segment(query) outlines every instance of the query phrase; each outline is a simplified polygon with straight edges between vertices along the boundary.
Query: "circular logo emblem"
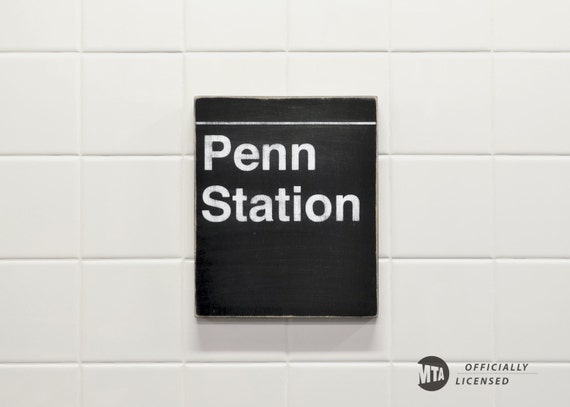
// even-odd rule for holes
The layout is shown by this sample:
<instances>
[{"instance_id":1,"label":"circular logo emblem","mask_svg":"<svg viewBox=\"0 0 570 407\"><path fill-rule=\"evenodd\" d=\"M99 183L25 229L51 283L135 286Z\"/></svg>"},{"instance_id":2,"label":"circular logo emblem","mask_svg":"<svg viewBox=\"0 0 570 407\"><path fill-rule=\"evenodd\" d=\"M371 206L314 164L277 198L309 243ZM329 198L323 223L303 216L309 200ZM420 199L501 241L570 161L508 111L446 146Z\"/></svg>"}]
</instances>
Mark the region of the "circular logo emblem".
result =
<instances>
[{"instance_id":1,"label":"circular logo emblem","mask_svg":"<svg viewBox=\"0 0 570 407\"><path fill-rule=\"evenodd\" d=\"M418 385L423 389L427 391L436 391L444 387L449 378L449 369L445 361L438 357L434 356L423 357L418 363L420 368L419 375L419 380Z\"/></svg>"}]
</instances>

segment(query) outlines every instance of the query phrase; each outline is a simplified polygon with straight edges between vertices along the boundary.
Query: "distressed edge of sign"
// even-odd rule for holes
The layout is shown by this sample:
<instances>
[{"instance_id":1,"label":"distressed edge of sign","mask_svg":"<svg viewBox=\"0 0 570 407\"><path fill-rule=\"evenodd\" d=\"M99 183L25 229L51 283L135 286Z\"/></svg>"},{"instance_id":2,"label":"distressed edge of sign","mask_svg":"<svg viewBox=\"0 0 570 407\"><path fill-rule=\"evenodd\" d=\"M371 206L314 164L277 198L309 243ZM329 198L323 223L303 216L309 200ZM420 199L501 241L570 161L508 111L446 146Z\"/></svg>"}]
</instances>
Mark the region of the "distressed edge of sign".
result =
<instances>
[{"instance_id":1,"label":"distressed edge of sign","mask_svg":"<svg viewBox=\"0 0 570 407\"><path fill-rule=\"evenodd\" d=\"M196 102L201 99L213 99L217 98L234 99L261 99L266 100L299 99L319 99L323 100L340 99L373 99L375 104L376 121L375 126L375 193L375 267L376 299L376 310L375 314L367 315L322 315L318 316L304 315L206 315L198 314L197 310L196 279L196 272L195 261L197 257L197 210L198 206L197 197L197 159L194 160L194 263L194 318L199 319L234 320L250 320L254 319L263 320L271 319L272 320L289 319L302 320L329 319L350 320L377 319L380 315L379 309L380 305L379 292L379 262L380 262L378 250L379 238L379 212L378 192L379 190L378 163L379 126L380 122L379 117L378 103L379 97L375 95L315 96L236 96L208 95L196 95L193 100L194 142L194 153L197 154L197 139Z\"/></svg>"}]
</instances>

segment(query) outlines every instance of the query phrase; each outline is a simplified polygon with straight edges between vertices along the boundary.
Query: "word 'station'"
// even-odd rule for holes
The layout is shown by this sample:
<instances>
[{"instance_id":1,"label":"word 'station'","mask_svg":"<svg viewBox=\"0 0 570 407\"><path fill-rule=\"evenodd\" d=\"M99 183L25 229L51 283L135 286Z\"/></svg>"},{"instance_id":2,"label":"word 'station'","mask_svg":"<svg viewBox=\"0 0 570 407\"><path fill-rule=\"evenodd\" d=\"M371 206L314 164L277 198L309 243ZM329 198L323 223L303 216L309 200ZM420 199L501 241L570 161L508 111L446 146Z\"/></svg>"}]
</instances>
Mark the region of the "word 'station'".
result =
<instances>
[{"instance_id":1,"label":"word 'station'","mask_svg":"<svg viewBox=\"0 0 570 407\"><path fill-rule=\"evenodd\" d=\"M268 172L271 168L271 152L276 158L278 171L287 171L287 151L285 146L281 144L263 144L261 148L261 167L259 167L260 151L255 145L248 143L242 143L233 150L233 161L237 169L244 171L252 171L259 169ZM244 193L244 188L236 188L231 200L235 203L235 217L238 222L246 222L250 220L254 222L273 221L273 198L265 194L257 194L249 198ZM282 222L301 221L303 208L301 192L301 186L295 185L293 189L293 195L287 192L287 188L278 188L278 192L274 197L278 210L277 220ZM203 217L209 222L223 222L229 219L232 213L231 205L225 201L213 198L214 194L223 198L230 198L230 191L222 185L213 185L205 188L202 198L204 203L210 207L217 208L222 212L218 215L213 215L210 209L202 210ZM213 171L213 160L228 157L232 149L231 141L226 135L204 135L204 171ZM322 194L315 194L306 199L304 206L305 215L311 222L322 222L327 220L331 215L333 208L331 201L328 197ZM316 164L315 150L314 146L308 143L291 145L291 159L290 170L299 171L301 151L306 153L306 169L314 172ZM351 205L351 221L359 221L360 215L360 200L356 195L335 195L335 221L344 221L344 206L348 201ZM244 203L248 201L252 205L248 216L244 215ZM321 212L317 213L314 208L318 202L321 206ZM220 144L220 148L215 151L214 144ZM292 200L292 212L288 207Z\"/></svg>"},{"instance_id":2,"label":"word 'station'","mask_svg":"<svg viewBox=\"0 0 570 407\"><path fill-rule=\"evenodd\" d=\"M377 314L376 257L376 99L371 97L353 98L241 98L203 97L195 101L196 134L196 316L213 317L340 317L373 316Z\"/></svg>"}]
</instances>

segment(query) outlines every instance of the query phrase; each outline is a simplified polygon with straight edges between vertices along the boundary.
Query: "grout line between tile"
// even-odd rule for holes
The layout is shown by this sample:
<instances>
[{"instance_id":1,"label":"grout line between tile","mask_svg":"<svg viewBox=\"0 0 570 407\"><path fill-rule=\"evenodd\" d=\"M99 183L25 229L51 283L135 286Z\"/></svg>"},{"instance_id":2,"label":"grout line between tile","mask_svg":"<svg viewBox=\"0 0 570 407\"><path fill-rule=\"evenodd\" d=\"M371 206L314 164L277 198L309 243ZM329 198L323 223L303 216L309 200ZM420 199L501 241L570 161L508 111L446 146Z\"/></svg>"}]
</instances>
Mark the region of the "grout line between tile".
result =
<instances>
[{"instance_id":1,"label":"grout line between tile","mask_svg":"<svg viewBox=\"0 0 570 407\"><path fill-rule=\"evenodd\" d=\"M26 50L0 50L0 55L21 54L63 54L67 53L72 54L185 54L189 53L194 54L239 54L272 53L276 54L286 52L300 54L304 53L319 54L329 53L346 54L369 53L410 53L457 54L476 53L481 54L493 52L503 54L515 53L526 54L566 54L570 53L570 49L472 49L390 49L390 45L388 49L362 49L358 50L342 49L291 49L287 50L279 49L231 50L233 49L189 50L138 50L130 49L118 50L86 50L82 51L72 50L36 50L32 49Z\"/></svg>"},{"instance_id":2,"label":"grout line between tile","mask_svg":"<svg viewBox=\"0 0 570 407\"><path fill-rule=\"evenodd\" d=\"M493 297L492 312L492 331L493 335L492 352L492 360L497 361L497 341L496 294L497 287L496 282L496 267L497 239L496 234L497 230L496 223L497 218L496 213L496 143L496 127L495 104L495 59L494 55L495 49L494 10L494 0L489 0L491 9L491 99L491 134L492 178L491 182L492 212L492 247L491 249L493 262L492 269L492 293ZM493 403L495 406L495 397L493 397Z\"/></svg>"},{"instance_id":3,"label":"grout line between tile","mask_svg":"<svg viewBox=\"0 0 570 407\"><path fill-rule=\"evenodd\" d=\"M388 185L388 198L387 202L388 218L388 237L388 242L387 242L390 273L392 273L392 265L393 257L392 253L393 233L393 226L392 205L393 193L392 184L393 172L391 148L391 135L392 131L390 117L389 107L388 107L387 132L388 166L388 175L387 179ZM390 301L389 310L389 330L390 332L388 344L389 350L389 359L392 360L392 335L393 331L392 326L392 279L390 274L389 283L390 281L389 294ZM392 86L391 84L392 68L391 54L389 57L388 82L389 91L388 92L388 106L390 105Z\"/></svg>"},{"instance_id":4,"label":"grout line between tile","mask_svg":"<svg viewBox=\"0 0 570 407\"><path fill-rule=\"evenodd\" d=\"M495 28L494 14L495 12L495 0L489 0L491 9L491 102L491 131L492 181L492 191L491 195L492 199L492 256L493 260L492 269L492 293L493 297L492 312L492 361L497 362L497 274L497 252L496 248L497 244L497 230L496 223L497 219L496 212L496 144L496 135L495 96L496 91L495 86ZM497 394L496 389L493 389L493 395L492 399L493 407L497 406Z\"/></svg>"},{"instance_id":5,"label":"grout line between tile","mask_svg":"<svg viewBox=\"0 0 570 407\"><path fill-rule=\"evenodd\" d=\"M493 341L492 350L493 348L493 360L496 361L497 357L497 319L496 315L497 297L497 283L496 269L497 257L496 253L497 249L497 230L496 223L497 219L496 210L497 193L496 182L496 161L493 156L492 164L492 181L491 185L492 209L492 248L491 246L493 266L492 271L492 283L493 303L492 307Z\"/></svg>"},{"instance_id":6,"label":"grout line between tile","mask_svg":"<svg viewBox=\"0 0 570 407\"><path fill-rule=\"evenodd\" d=\"M81 262L164 262L193 261L196 259L189 257L182 258L178 257L151 258L139 257L121 257L105 258L83 257L82 259L65 257L63 258L0 258L0 262ZM400 257L379 257L378 260L416 262L427 261L491 261L495 260L499 262L504 261L519 261L538 262L561 261L570 261L570 257L511 257L505 256L493 258L494 257Z\"/></svg>"},{"instance_id":7,"label":"grout line between tile","mask_svg":"<svg viewBox=\"0 0 570 407\"><path fill-rule=\"evenodd\" d=\"M285 378L286 392L285 406L289 407L291 403L290 368L291 360L290 335L290 319L286 318L284 322L285 346L285 352L286 374ZM290 34L289 30L290 18L290 6L291 8L290 0L284 0L286 8L285 25L285 87L286 95L290 97L290 58L289 54L290 44Z\"/></svg>"},{"instance_id":8,"label":"grout line between tile","mask_svg":"<svg viewBox=\"0 0 570 407\"><path fill-rule=\"evenodd\" d=\"M85 361L81 363L70 361L0 361L0 368L17 367L43 367L47 366L60 367L77 367L81 366L86 367L109 366L170 366L174 367L191 366L234 365L279 365L285 367L290 367L295 365L387 365L391 367L404 364L416 365L418 360L374 360L331 359L327 360L299 360L288 363L282 360L269 360L263 361L259 360L221 361L188 361L185 363L178 361ZM445 359L447 363L454 365L477 362L490 363L528 363L534 365L549 365L562 366L567 365L570 370L570 360L546 360L512 359L495 361L486 359L454 360Z\"/></svg>"},{"instance_id":9,"label":"grout line between tile","mask_svg":"<svg viewBox=\"0 0 570 407\"><path fill-rule=\"evenodd\" d=\"M78 46L79 54L79 73L78 77L79 83L78 89L79 93L78 102L78 144L79 166L79 249L78 257L79 263L79 330L78 347L79 377L79 407L84 406L84 377L83 373L84 333L84 290L83 249L83 226L84 222L83 201L84 178L83 173L83 81L83 19L84 5L83 0L78 0L79 7L78 16L79 20L78 35L79 42Z\"/></svg>"},{"instance_id":10,"label":"grout line between tile","mask_svg":"<svg viewBox=\"0 0 570 407\"><path fill-rule=\"evenodd\" d=\"M285 385L286 395L285 406L290 407L291 403L291 383L290 376L291 374L290 369L291 371L291 366L290 362L287 357L285 366L286 370L285 379Z\"/></svg>"},{"instance_id":11,"label":"grout line between tile","mask_svg":"<svg viewBox=\"0 0 570 407\"><path fill-rule=\"evenodd\" d=\"M187 311L186 290L186 270L185 257L190 254L185 252L188 245L188 237L185 232L185 225L190 220L189 211L185 207L185 197L187 192L185 188L185 161L188 139L186 131L194 131L186 127L186 114L190 111L186 94L187 82L186 66L187 62L186 54L187 46L186 41L187 35L186 0L180 0L182 3L183 14L182 63L182 113L180 153L181 180L181 214L182 218L181 227L181 246L180 254L181 260L180 265L181 299L181 342L182 378L181 388L184 406L188 406L189 400L187 385L188 376L187 371L187 366L186 343L187 339L186 324L186 319L191 317ZM192 226L191 232L192 234L194 229ZM194 199L194 193L191 198Z\"/></svg>"},{"instance_id":12,"label":"grout line between tile","mask_svg":"<svg viewBox=\"0 0 570 407\"><path fill-rule=\"evenodd\" d=\"M496 157L500 158L541 159L566 159L570 158L570 151L567 153L542 153L538 154L532 153L497 153L493 154L489 153L396 153L380 152L376 155L380 157L385 156L403 158L415 158L419 159L436 158L456 159L467 158L489 158ZM108 159L121 159L125 160L169 158L194 158L196 154L187 154L185 153L179 154L80 154L12 154L0 153L0 160L19 159L60 159L65 158ZM390 144L390 138L388 135L387 139Z\"/></svg>"}]
</instances>

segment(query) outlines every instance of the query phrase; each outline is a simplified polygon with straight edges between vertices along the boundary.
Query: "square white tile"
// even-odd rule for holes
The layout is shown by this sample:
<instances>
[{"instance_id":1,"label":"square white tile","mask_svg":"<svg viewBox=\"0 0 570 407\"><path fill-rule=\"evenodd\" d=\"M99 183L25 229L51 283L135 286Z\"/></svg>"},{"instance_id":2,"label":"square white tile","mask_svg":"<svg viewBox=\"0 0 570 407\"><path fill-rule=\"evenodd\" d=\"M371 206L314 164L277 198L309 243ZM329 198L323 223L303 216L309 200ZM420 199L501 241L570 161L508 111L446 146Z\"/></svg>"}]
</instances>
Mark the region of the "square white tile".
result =
<instances>
[{"instance_id":1,"label":"square white tile","mask_svg":"<svg viewBox=\"0 0 570 407\"><path fill-rule=\"evenodd\" d=\"M79 237L79 161L74 158L28 158L5 157L0 159L0 190L3 194L0 203L0 258L69 258L78 256Z\"/></svg>"},{"instance_id":2,"label":"square white tile","mask_svg":"<svg viewBox=\"0 0 570 407\"><path fill-rule=\"evenodd\" d=\"M181 262L176 260L169 261L88 261L83 263L83 325L82 352L84 361L108 362L125 361L138 362L142 361L163 362L181 360L182 323L181 276Z\"/></svg>"},{"instance_id":3,"label":"square white tile","mask_svg":"<svg viewBox=\"0 0 570 407\"><path fill-rule=\"evenodd\" d=\"M281 53L186 53L185 66L186 83L185 90L186 99L184 152L188 154L193 154L195 149L194 109L194 97L199 96L284 96L287 92L287 64L285 55Z\"/></svg>"},{"instance_id":4,"label":"square white tile","mask_svg":"<svg viewBox=\"0 0 570 407\"><path fill-rule=\"evenodd\" d=\"M143 2L136 0L83 0L82 4L83 42L83 49L89 51L175 51L182 50L184 17L183 7L183 0L147 0Z\"/></svg>"},{"instance_id":5,"label":"square white tile","mask_svg":"<svg viewBox=\"0 0 570 407\"><path fill-rule=\"evenodd\" d=\"M435 50L463 51L470 50L489 50L491 46L492 22L491 2L476 0L394 0L391 6L391 49L396 50Z\"/></svg>"},{"instance_id":6,"label":"square white tile","mask_svg":"<svg viewBox=\"0 0 570 407\"><path fill-rule=\"evenodd\" d=\"M78 129L79 97L79 56L71 54L44 54L6 53L0 55L0 109L2 116L0 123L0 154L72 154L78 152L79 133ZM3 4L16 4L19 2L8 2Z\"/></svg>"},{"instance_id":7,"label":"square white tile","mask_svg":"<svg viewBox=\"0 0 570 407\"><path fill-rule=\"evenodd\" d=\"M378 97L377 106L378 152L385 154L388 150L388 135L389 59L387 54L381 53L293 53L288 55L288 95L295 96L374 96Z\"/></svg>"},{"instance_id":8,"label":"square white tile","mask_svg":"<svg viewBox=\"0 0 570 407\"><path fill-rule=\"evenodd\" d=\"M494 407L494 391L493 386L486 385L484 386L456 386L455 381L459 376L456 372L464 370L464 364L448 363L450 373L450 377L444 388L437 391L427 391L418 386L418 378L420 371L420 365L416 363L395 363L392 368L392 406L397 407L422 406L429 407L454 406L471 407Z\"/></svg>"},{"instance_id":9,"label":"square white tile","mask_svg":"<svg viewBox=\"0 0 570 407\"><path fill-rule=\"evenodd\" d=\"M287 0L245 0L238 2L231 0L186 0L186 49L193 51L266 51L285 50L286 36Z\"/></svg>"},{"instance_id":10,"label":"square white tile","mask_svg":"<svg viewBox=\"0 0 570 407\"><path fill-rule=\"evenodd\" d=\"M195 318L195 294L194 261L185 261L184 266L184 311L185 341L184 345L185 357L188 362L273 362L286 360L287 341L285 320L234 319L208 318Z\"/></svg>"},{"instance_id":11,"label":"square white tile","mask_svg":"<svg viewBox=\"0 0 570 407\"><path fill-rule=\"evenodd\" d=\"M56 365L0 365L0 405L5 406L32 407L39 406L78 407L80 400L79 366Z\"/></svg>"},{"instance_id":12,"label":"square white tile","mask_svg":"<svg viewBox=\"0 0 570 407\"><path fill-rule=\"evenodd\" d=\"M527 369L533 374L516 376L511 378L508 386L501 386L496 389L496 401L495 405L498 407L508 407L512 406L525 407L532 407L540 405L555 407L562 407L570 405L570 390L568 383L570 380L570 365L565 363L543 364L530 363Z\"/></svg>"},{"instance_id":13,"label":"square white tile","mask_svg":"<svg viewBox=\"0 0 570 407\"><path fill-rule=\"evenodd\" d=\"M183 104L183 59L181 54L89 54L84 57L82 67L82 149L84 154L181 154Z\"/></svg>"},{"instance_id":14,"label":"square white tile","mask_svg":"<svg viewBox=\"0 0 570 407\"><path fill-rule=\"evenodd\" d=\"M19 0L17 1L4 1L0 3L0 50L5 51L69 51L78 49L79 35L79 11L80 3L75 0Z\"/></svg>"},{"instance_id":15,"label":"square white tile","mask_svg":"<svg viewBox=\"0 0 570 407\"><path fill-rule=\"evenodd\" d=\"M163 365L157 364L147 365L143 364L139 365L104 364L100 365L85 365L82 372L83 389L82 396L82 406L87 407L184 407L183 386L183 371L181 365Z\"/></svg>"},{"instance_id":16,"label":"square white tile","mask_svg":"<svg viewBox=\"0 0 570 407\"><path fill-rule=\"evenodd\" d=\"M183 168L183 210L182 212L184 229L183 242L184 258L191 259L195 258L195 161L194 157L185 157L182 162Z\"/></svg>"},{"instance_id":17,"label":"square white tile","mask_svg":"<svg viewBox=\"0 0 570 407\"><path fill-rule=\"evenodd\" d=\"M496 292L497 360L514 361L531 361L570 362L570 351L567 346L570 341L570 327L569 323L570 301L567 292L570 281L570 261L566 260L497 260Z\"/></svg>"},{"instance_id":18,"label":"square white tile","mask_svg":"<svg viewBox=\"0 0 570 407\"><path fill-rule=\"evenodd\" d=\"M562 157L496 157L496 252L498 257L562 257L566 258L570 256L570 218L567 211L570 206L570 191L568 187L570 180L570 158Z\"/></svg>"},{"instance_id":19,"label":"square white tile","mask_svg":"<svg viewBox=\"0 0 570 407\"><path fill-rule=\"evenodd\" d=\"M377 203L378 253L379 258L386 258L390 256L390 241L391 229L390 225L391 221L390 216L390 158L387 156L378 157L377 166Z\"/></svg>"},{"instance_id":20,"label":"square white tile","mask_svg":"<svg viewBox=\"0 0 570 407\"><path fill-rule=\"evenodd\" d=\"M287 325L288 335L288 348L289 360L294 361L388 361L390 353L390 317L391 313L390 302L391 291L390 276L390 261L380 259L378 273L378 293L379 301L378 318L373 318L340 320L336 319L289 320Z\"/></svg>"},{"instance_id":21,"label":"square white tile","mask_svg":"<svg viewBox=\"0 0 570 407\"><path fill-rule=\"evenodd\" d=\"M494 0L494 45L496 50L518 50L525 51L529 50L548 51L570 51L570 26L568 22L568 16L570 12L570 3L565 0L543 0L539 2L532 0Z\"/></svg>"},{"instance_id":22,"label":"square white tile","mask_svg":"<svg viewBox=\"0 0 570 407\"><path fill-rule=\"evenodd\" d=\"M492 138L492 62L490 54L480 53L394 53L391 60L390 123L391 127L390 142L392 154L482 154L491 152Z\"/></svg>"},{"instance_id":23,"label":"square white tile","mask_svg":"<svg viewBox=\"0 0 570 407\"><path fill-rule=\"evenodd\" d=\"M391 164L391 191L392 235L391 248L393 257L419 258L434 257L440 258L483 257L492 257L493 211L492 184L492 158L476 157L427 157L393 156Z\"/></svg>"},{"instance_id":24,"label":"square white tile","mask_svg":"<svg viewBox=\"0 0 570 407\"><path fill-rule=\"evenodd\" d=\"M387 0L289 0L288 34L289 50L298 51L375 51L388 49L389 11L391 3Z\"/></svg>"},{"instance_id":25,"label":"square white tile","mask_svg":"<svg viewBox=\"0 0 570 407\"><path fill-rule=\"evenodd\" d=\"M389 404L390 380L390 364L370 363L363 364L353 363L292 363L289 368L289 407L310 407L317 406L338 407L350 405L365 407L375 407Z\"/></svg>"},{"instance_id":26,"label":"square white tile","mask_svg":"<svg viewBox=\"0 0 570 407\"><path fill-rule=\"evenodd\" d=\"M224 407L232 406L265 407L269 406L276 407L285 407L287 403L287 369L285 364L262 363L264 364L188 364L186 368L186 383L187 405L192 406Z\"/></svg>"},{"instance_id":27,"label":"square white tile","mask_svg":"<svg viewBox=\"0 0 570 407\"><path fill-rule=\"evenodd\" d=\"M0 261L0 323L3 332L0 336L0 362L53 362L76 361L78 356L79 322L79 264L75 261Z\"/></svg>"},{"instance_id":28,"label":"square white tile","mask_svg":"<svg viewBox=\"0 0 570 407\"><path fill-rule=\"evenodd\" d=\"M496 149L497 153L518 154L570 154L570 118L567 107L570 103L570 55L561 53L544 54L540 53L496 53L495 57L494 70L494 109L496 140Z\"/></svg>"},{"instance_id":29,"label":"square white tile","mask_svg":"<svg viewBox=\"0 0 570 407\"><path fill-rule=\"evenodd\" d=\"M493 301L493 260L393 260L392 268L392 359L398 361L417 362L425 356L436 355L447 361L492 360L494 348Z\"/></svg>"},{"instance_id":30,"label":"square white tile","mask_svg":"<svg viewBox=\"0 0 570 407\"><path fill-rule=\"evenodd\" d=\"M83 171L83 257L90 258L130 257L159 258L181 256L181 203L182 199L181 170L181 159L170 157L92 158L84 158Z\"/></svg>"}]
</instances>

